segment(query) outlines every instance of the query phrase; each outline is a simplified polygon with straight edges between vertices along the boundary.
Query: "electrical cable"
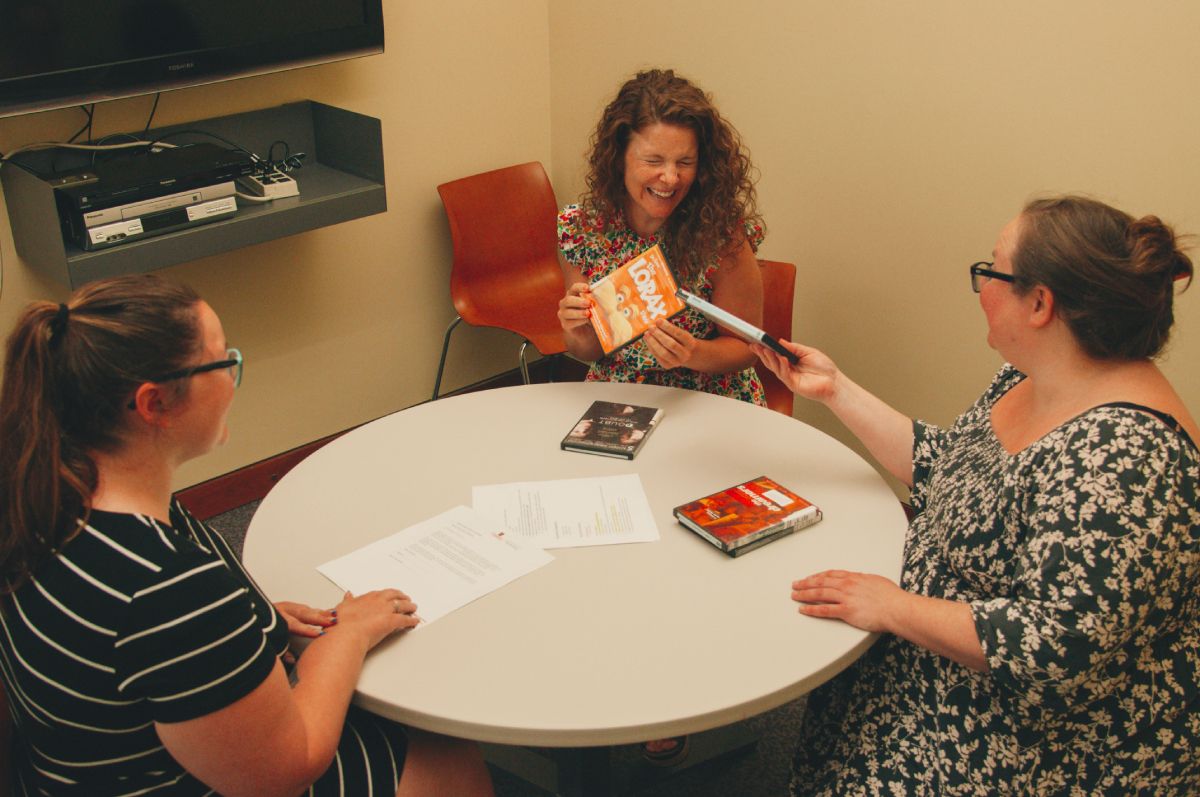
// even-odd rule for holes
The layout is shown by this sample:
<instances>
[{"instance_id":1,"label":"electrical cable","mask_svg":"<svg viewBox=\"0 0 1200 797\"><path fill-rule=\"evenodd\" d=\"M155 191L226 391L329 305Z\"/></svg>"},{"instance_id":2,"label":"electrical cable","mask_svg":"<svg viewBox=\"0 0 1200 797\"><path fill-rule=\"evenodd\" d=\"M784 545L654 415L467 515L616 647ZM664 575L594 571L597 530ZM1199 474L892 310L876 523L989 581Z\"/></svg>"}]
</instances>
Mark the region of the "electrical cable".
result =
<instances>
[{"instance_id":1,"label":"electrical cable","mask_svg":"<svg viewBox=\"0 0 1200 797\"><path fill-rule=\"evenodd\" d=\"M78 137L86 131L87 135L86 143L93 143L91 140L94 117L94 103L90 105L84 105L78 106L81 111L83 111L87 118L86 123L69 139L67 143L74 143ZM50 163L50 167L51 173L58 173L59 156L56 154Z\"/></svg>"},{"instance_id":2,"label":"electrical cable","mask_svg":"<svg viewBox=\"0 0 1200 797\"><path fill-rule=\"evenodd\" d=\"M207 137L215 139L249 156L254 163L258 164L263 162L263 159L255 153L236 143L220 135L206 131L195 129L184 129L175 131L156 137L152 143L165 142L166 139L182 135L195 135Z\"/></svg>"},{"instance_id":3,"label":"electrical cable","mask_svg":"<svg viewBox=\"0 0 1200 797\"><path fill-rule=\"evenodd\" d=\"M258 204L274 201L274 197L262 196L258 196L241 192L236 190L235 194L238 199L251 203Z\"/></svg>"},{"instance_id":4,"label":"electrical cable","mask_svg":"<svg viewBox=\"0 0 1200 797\"><path fill-rule=\"evenodd\" d=\"M173 148L177 145L164 142L135 141L119 144L102 145L92 144L77 144L58 142L41 142L23 145L5 154L0 154L0 164L7 162L17 155L26 152L59 148L89 151L100 151L159 146Z\"/></svg>"},{"instance_id":5,"label":"electrical cable","mask_svg":"<svg viewBox=\"0 0 1200 797\"><path fill-rule=\"evenodd\" d=\"M149 130L157 109L161 96L161 92L156 92L153 105L143 131L142 135L145 136Z\"/></svg>"},{"instance_id":6,"label":"electrical cable","mask_svg":"<svg viewBox=\"0 0 1200 797\"><path fill-rule=\"evenodd\" d=\"M68 139L67 143L75 143L76 139L86 131L88 134L88 140L90 143L94 109L94 104L90 106L79 106L80 110L84 112L87 117L87 122L73 135Z\"/></svg>"},{"instance_id":7,"label":"electrical cable","mask_svg":"<svg viewBox=\"0 0 1200 797\"><path fill-rule=\"evenodd\" d=\"M92 143L97 146L110 146L107 142L113 139L124 138L128 138L130 143L139 144L143 144L145 140L129 133L113 133L102 137ZM92 153L90 164L94 168L98 157L102 154L103 150L97 150ZM53 171L57 174L57 168ZM167 147L172 145L163 145Z\"/></svg>"}]
</instances>

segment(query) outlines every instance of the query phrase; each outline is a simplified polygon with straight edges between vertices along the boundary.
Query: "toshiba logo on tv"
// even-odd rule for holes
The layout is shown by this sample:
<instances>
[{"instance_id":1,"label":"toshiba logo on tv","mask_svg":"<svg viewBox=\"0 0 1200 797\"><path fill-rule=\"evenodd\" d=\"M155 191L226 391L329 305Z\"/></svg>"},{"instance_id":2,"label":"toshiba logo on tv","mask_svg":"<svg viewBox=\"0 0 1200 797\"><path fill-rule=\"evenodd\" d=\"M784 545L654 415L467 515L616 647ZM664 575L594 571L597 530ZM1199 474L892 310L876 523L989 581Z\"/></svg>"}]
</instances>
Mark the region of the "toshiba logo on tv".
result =
<instances>
[{"instance_id":1,"label":"toshiba logo on tv","mask_svg":"<svg viewBox=\"0 0 1200 797\"><path fill-rule=\"evenodd\" d=\"M195 68L195 62L191 61L180 63L172 64L167 67L168 71L175 72Z\"/></svg>"}]
</instances>

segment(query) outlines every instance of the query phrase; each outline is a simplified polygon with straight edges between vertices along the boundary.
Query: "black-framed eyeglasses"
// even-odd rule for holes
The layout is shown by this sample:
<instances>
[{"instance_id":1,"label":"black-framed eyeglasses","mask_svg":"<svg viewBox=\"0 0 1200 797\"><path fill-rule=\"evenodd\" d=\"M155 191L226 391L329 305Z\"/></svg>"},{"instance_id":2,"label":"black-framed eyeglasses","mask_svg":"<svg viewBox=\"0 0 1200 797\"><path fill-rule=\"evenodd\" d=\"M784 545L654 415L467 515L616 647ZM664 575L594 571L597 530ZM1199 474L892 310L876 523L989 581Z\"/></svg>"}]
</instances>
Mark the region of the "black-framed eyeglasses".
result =
<instances>
[{"instance_id":1,"label":"black-framed eyeglasses","mask_svg":"<svg viewBox=\"0 0 1200 797\"><path fill-rule=\"evenodd\" d=\"M243 356L237 348L229 348L226 353L226 359L216 361L164 374L150 381L157 382L164 382L187 378L197 374L210 371L227 369L237 388L241 384L243 369Z\"/></svg>"},{"instance_id":2,"label":"black-framed eyeglasses","mask_svg":"<svg viewBox=\"0 0 1200 797\"><path fill-rule=\"evenodd\" d=\"M197 374L206 372L227 369L233 381L235 388L241 385L243 370L243 356L237 348L231 348L227 350L225 359L199 365L167 373L147 381L159 383L188 378ZM128 405L128 409L136 409L136 404L132 399Z\"/></svg>"},{"instance_id":3,"label":"black-framed eyeglasses","mask_svg":"<svg viewBox=\"0 0 1200 797\"><path fill-rule=\"evenodd\" d=\"M990 261L979 261L970 266L971 285L974 292L979 294L982 286L986 282L980 280L981 276L984 280L991 279L997 279L1011 283L1016 283L1017 279L1014 275L1002 272L996 271L990 268L994 263Z\"/></svg>"}]
</instances>

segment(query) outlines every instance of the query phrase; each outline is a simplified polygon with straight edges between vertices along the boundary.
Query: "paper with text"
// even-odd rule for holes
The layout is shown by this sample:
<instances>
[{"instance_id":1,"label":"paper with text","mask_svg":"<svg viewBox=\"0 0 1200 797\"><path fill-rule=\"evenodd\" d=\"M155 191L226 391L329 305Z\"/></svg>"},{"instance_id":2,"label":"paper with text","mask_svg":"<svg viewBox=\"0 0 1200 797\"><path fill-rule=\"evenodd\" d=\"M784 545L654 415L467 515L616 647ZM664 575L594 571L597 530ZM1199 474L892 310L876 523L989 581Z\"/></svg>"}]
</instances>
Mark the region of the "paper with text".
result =
<instances>
[{"instance_id":1,"label":"paper with text","mask_svg":"<svg viewBox=\"0 0 1200 797\"><path fill-rule=\"evenodd\" d=\"M473 487L472 500L474 508L491 522L501 525L515 539L527 545L551 548L657 541L659 532L639 477L636 473L615 476L487 485Z\"/></svg>"},{"instance_id":2,"label":"paper with text","mask_svg":"<svg viewBox=\"0 0 1200 797\"><path fill-rule=\"evenodd\" d=\"M318 571L343 589L359 594L378 589L393 588L402 590L418 605L417 614L427 624L552 561L552 557L537 547L512 541L497 524L490 522L469 507L459 506L318 567Z\"/></svg>"}]
</instances>

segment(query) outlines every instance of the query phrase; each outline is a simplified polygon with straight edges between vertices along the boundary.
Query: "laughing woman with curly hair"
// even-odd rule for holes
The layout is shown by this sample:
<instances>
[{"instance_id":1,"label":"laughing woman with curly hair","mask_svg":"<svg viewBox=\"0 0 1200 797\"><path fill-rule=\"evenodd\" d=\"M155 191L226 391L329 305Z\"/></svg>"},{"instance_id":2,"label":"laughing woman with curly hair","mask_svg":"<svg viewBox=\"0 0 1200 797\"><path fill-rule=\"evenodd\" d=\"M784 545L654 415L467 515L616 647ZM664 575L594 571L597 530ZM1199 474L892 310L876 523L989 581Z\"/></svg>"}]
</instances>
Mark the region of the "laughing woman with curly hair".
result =
<instances>
[{"instance_id":1,"label":"laughing woman with curly hair","mask_svg":"<svg viewBox=\"0 0 1200 797\"><path fill-rule=\"evenodd\" d=\"M756 207L752 165L736 131L719 113L706 93L671 70L648 70L627 81L604 112L592 137L586 193L578 204L565 207L558 218L559 246L567 291L557 311L571 355L593 362L588 380L650 383L699 390L764 405L762 385L752 367L755 358L743 341L728 335L690 309L670 321L661 321L640 340L605 356L589 322L592 303L588 286L645 249L660 244L682 286L752 323L761 324L762 282L754 252L763 238L763 223Z\"/></svg>"}]
</instances>

